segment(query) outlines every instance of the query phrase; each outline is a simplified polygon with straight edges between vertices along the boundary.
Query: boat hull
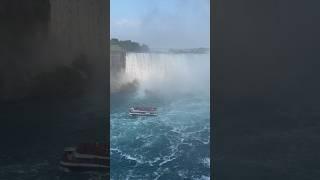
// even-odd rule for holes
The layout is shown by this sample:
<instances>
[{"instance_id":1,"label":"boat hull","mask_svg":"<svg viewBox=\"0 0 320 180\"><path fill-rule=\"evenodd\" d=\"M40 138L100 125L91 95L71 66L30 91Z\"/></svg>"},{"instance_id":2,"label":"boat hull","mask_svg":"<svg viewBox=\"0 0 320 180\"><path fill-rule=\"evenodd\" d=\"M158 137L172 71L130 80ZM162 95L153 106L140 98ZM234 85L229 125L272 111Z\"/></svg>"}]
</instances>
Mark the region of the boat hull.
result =
<instances>
[{"instance_id":1,"label":"boat hull","mask_svg":"<svg viewBox=\"0 0 320 180\"><path fill-rule=\"evenodd\" d=\"M135 113L129 112L129 115L132 116L157 116L157 114L153 113Z\"/></svg>"},{"instance_id":2,"label":"boat hull","mask_svg":"<svg viewBox=\"0 0 320 180\"><path fill-rule=\"evenodd\" d=\"M66 172L88 172L93 171L104 172L108 172L109 168L110 167L102 165L88 164L74 163L70 163L62 161L61 160L60 165L61 169Z\"/></svg>"}]
</instances>

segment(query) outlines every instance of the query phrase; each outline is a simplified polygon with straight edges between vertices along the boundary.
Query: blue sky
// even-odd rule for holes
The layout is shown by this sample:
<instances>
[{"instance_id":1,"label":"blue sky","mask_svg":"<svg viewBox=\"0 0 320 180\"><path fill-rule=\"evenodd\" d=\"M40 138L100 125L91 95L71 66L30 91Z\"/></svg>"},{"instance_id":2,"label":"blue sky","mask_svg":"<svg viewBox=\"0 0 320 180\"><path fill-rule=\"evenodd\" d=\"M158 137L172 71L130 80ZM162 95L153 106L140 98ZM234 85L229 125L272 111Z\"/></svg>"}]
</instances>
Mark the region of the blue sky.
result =
<instances>
[{"instance_id":1,"label":"blue sky","mask_svg":"<svg viewBox=\"0 0 320 180\"><path fill-rule=\"evenodd\" d=\"M126 40L128 39L147 44L150 48L184 48L209 47L210 31L210 7L209 0L111 0L110 8L110 26L111 38L118 38L122 40Z\"/></svg>"}]
</instances>

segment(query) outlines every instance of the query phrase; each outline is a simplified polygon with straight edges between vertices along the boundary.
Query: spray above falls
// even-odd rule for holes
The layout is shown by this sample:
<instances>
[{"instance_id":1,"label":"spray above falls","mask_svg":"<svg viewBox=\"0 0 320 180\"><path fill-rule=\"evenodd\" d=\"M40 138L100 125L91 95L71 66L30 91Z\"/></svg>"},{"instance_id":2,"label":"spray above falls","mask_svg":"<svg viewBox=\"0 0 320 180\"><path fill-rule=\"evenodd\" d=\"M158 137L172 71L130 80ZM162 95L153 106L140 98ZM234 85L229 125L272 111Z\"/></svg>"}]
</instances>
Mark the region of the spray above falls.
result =
<instances>
[{"instance_id":1,"label":"spray above falls","mask_svg":"<svg viewBox=\"0 0 320 180\"><path fill-rule=\"evenodd\" d=\"M136 82L138 85L138 92L143 95L146 91L164 95L166 94L185 93L209 93L210 71L210 55L207 53L202 54L182 53L126 53L125 62L126 65L120 81L124 84L132 82Z\"/></svg>"}]
</instances>

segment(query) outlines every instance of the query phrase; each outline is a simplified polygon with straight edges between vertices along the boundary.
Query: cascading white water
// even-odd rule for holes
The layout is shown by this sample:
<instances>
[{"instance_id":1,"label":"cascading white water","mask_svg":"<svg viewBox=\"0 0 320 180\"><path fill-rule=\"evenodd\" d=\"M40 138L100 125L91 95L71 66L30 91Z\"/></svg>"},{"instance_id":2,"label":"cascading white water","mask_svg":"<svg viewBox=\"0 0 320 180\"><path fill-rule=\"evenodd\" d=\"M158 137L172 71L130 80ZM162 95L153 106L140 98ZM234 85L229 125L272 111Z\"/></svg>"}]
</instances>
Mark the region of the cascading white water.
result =
<instances>
[{"instance_id":1,"label":"cascading white water","mask_svg":"<svg viewBox=\"0 0 320 180\"><path fill-rule=\"evenodd\" d=\"M126 77L129 81L136 80L139 82L139 92L143 93L146 90L162 94L171 93L197 93L202 92L209 93L210 77L210 54L184 54L162 53L128 53L126 57L126 69L125 71Z\"/></svg>"}]
</instances>

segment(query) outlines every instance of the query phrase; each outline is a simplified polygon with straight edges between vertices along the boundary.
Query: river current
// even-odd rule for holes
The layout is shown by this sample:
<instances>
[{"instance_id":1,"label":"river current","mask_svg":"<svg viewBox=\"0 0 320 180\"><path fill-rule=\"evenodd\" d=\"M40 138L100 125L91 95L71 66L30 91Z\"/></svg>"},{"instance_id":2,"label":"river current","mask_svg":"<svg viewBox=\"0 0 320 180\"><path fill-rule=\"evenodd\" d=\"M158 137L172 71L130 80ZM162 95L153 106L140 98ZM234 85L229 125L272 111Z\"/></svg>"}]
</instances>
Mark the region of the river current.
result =
<instances>
[{"instance_id":1,"label":"river current","mask_svg":"<svg viewBox=\"0 0 320 180\"><path fill-rule=\"evenodd\" d=\"M135 80L137 84L135 91L111 94L110 112L111 138L110 136L111 150L110 171L111 179L162 179L171 180L188 179L201 180L210 179L210 61L210 54L181 54L159 53L129 53L126 57L126 68L124 78L126 82ZM152 117L132 117L128 116L128 108L135 105L144 106L154 106L158 108L158 116Z\"/></svg>"}]
</instances>

